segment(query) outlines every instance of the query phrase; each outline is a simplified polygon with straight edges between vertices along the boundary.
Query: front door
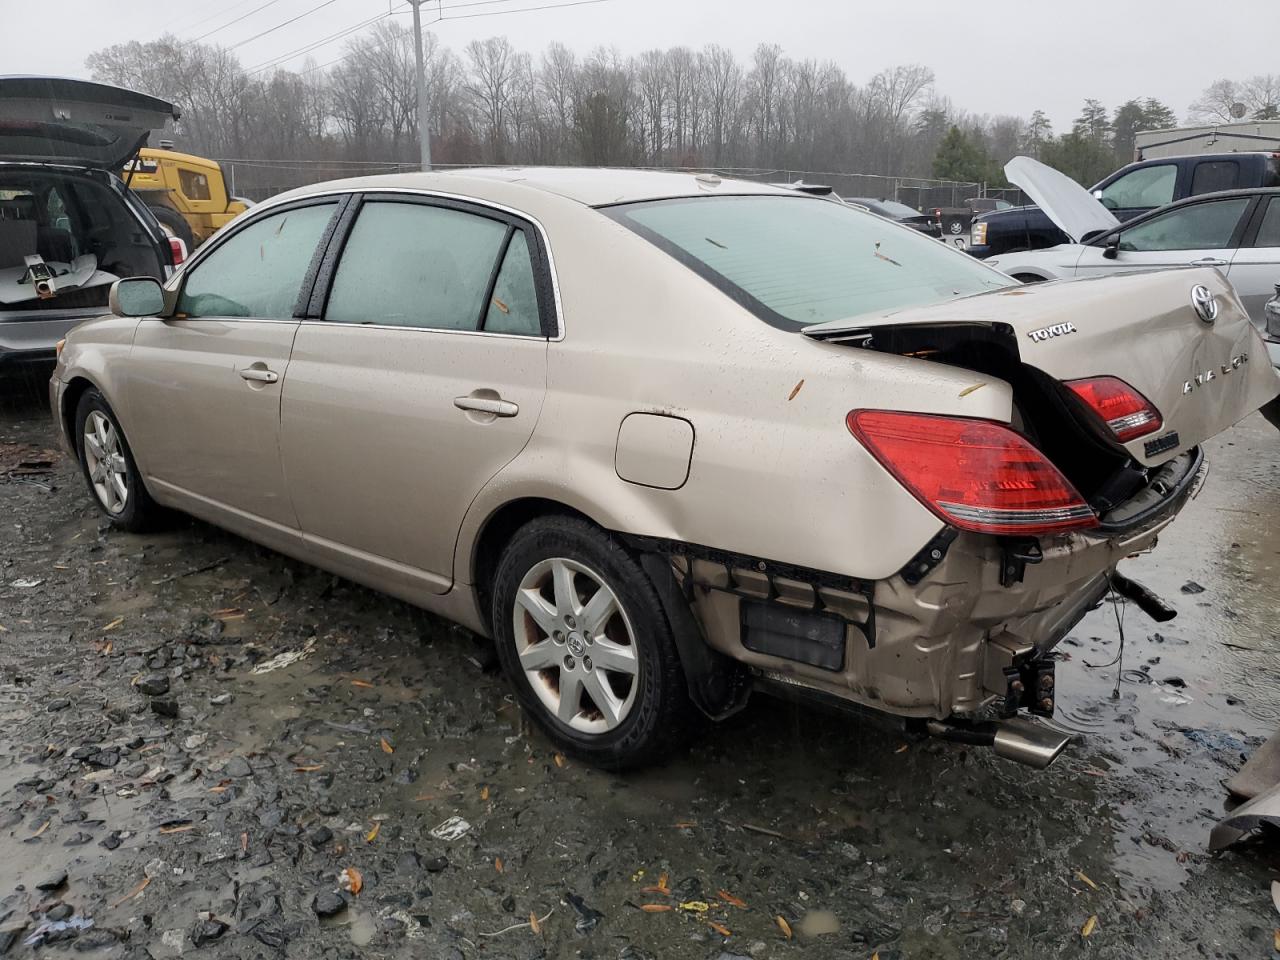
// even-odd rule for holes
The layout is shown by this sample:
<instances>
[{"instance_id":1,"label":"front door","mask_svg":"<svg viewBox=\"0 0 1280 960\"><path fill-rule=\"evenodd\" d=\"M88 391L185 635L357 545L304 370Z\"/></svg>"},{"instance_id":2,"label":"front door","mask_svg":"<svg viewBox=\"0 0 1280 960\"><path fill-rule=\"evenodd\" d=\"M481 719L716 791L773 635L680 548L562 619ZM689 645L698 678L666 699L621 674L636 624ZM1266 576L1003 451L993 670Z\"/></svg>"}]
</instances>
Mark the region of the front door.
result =
<instances>
[{"instance_id":1,"label":"front door","mask_svg":"<svg viewBox=\"0 0 1280 960\"><path fill-rule=\"evenodd\" d=\"M540 241L532 225L485 207L403 196L365 199L346 238L320 320L303 322L298 331L283 393L281 437L284 467L303 537L335 569L359 577L375 576L383 589L403 595L446 592L451 585L454 547L464 514L482 487L521 451L531 435L545 394L548 339L555 317Z\"/></svg>"},{"instance_id":2,"label":"front door","mask_svg":"<svg viewBox=\"0 0 1280 960\"><path fill-rule=\"evenodd\" d=\"M1191 265L1216 267L1227 273L1244 218L1252 199L1246 196L1204 201L1175 208L1120 228L1119 247L1114 258L1107 258L1102 240L1084 247L1076 267L1076 276L1094 276Z\"/></svg>"},{"instance_id":3,"label":"front door","mask_svg":"<svg viewBox=\"0 0 1280 960\"><path fill-rule=\"evenodd\" d=\"M131 380L127 388L129 422L126 427L148 481L163 499L178 499L195 514L209 508L258 524L296 530L296 518L285 488L279 453L279 404L298 321L295 316L310 265L339 204L331 200L286 209L255 220L225 238L187 270L173 317L141 320L132 347Z\"/></svg>"}]
</instances>

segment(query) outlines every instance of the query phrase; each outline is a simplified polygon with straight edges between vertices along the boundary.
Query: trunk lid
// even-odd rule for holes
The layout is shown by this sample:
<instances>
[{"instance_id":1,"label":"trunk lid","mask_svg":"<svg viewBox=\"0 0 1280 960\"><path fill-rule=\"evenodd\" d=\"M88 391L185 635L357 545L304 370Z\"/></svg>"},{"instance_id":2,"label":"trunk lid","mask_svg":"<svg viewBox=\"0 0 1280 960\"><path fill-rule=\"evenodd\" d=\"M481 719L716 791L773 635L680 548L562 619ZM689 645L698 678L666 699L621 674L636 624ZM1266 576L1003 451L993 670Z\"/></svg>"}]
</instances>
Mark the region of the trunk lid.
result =
<instances>
[{"instance_id":1,"label":"trunk lid","mask_svg":"<svg viewBox=\"0 0 1280 960\"><path fill-rule=\"evenodd\" d=\"M1029 157L1019 155L1008 162L1005 167L1006 178L1025 192L1073 242L1079 243L1087 234L1110 230L1119 225L1119 220L1085 189L1064 174Z\"/></svg>"},{"instance_id":2,"label":"trunk lid","mask_svg":"<svg viewBox=\"0 0 1280 960\"><path fill-rule=\"evenodd\" d=\"M932 305L809 326L802 332L816 339L872 346L877 335L913 329L961 332L967 327L1002 334L1024 364L1059 382L1102 376L1115 376L1140 392L1161 412L1163 427L1122 445L1129 455L1146 467L1166 462L1231 426L1280 393L1280 379L1270 363L1264 344L1227 280L1213 268L1191 268L1013 287ZM1202 320L1193 300L1193 290L1203 285L1216 301L1217 313L1212 323Z\"/></svg>"},{"instance_id":3,"label":"trunk lid","mask_svg":"<svg viewBox=\"0 0 1280 960\"><path fill-rule=\"evenodd\" d=\"M56 77L20 76L0 76L0 161L54 163L118 172L146 141L151 129L162 129L167 121L179 119L179 110L169 102L137 92L100 83Z\"/></svg>"}]
</instances>

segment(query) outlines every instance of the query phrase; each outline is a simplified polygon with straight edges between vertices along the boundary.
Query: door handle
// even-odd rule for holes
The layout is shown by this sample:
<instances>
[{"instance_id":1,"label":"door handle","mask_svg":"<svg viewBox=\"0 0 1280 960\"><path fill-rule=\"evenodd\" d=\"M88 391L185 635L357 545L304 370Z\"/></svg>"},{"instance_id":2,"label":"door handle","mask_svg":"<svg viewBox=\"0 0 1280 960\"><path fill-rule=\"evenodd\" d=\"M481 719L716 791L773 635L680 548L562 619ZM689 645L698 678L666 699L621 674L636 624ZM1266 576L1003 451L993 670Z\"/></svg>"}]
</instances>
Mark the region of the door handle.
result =
<instances>
[{"instance_id":1,"label":"door handle","mask_svg":"<svg viewBox=\"0 0 1280 960\"><path fill-rule=\"evenodd\" d=\"M515 417L519 411L518 404L498 398L491 398L468 395L456 397L453 402L455 407L462 410L489 414L496 417Z\"/></svg>"},{"instance_id":2,"label":"door handle","mask_svg":"<svg viewBox=\"0 0 1280 960\"><path fill-rule=\"evenodd\" d=\"M251 366L238 370L239 376L246 381L255 381L265 383L274 383L278 381L279 377L277 373L264 367Z\"/></svg>"},{"instance_id":3,"label":"door handle","mask_svg":"<svg viewBox=\"0 0 1280 960\"><path fill-rule=\"evenodd\" d=\"M1210 257L1206 257L1195 261L1191 261L1189 265L1201 267L1220 267L1228 265L1228 260Z\"/></svg>"}]
</instances>

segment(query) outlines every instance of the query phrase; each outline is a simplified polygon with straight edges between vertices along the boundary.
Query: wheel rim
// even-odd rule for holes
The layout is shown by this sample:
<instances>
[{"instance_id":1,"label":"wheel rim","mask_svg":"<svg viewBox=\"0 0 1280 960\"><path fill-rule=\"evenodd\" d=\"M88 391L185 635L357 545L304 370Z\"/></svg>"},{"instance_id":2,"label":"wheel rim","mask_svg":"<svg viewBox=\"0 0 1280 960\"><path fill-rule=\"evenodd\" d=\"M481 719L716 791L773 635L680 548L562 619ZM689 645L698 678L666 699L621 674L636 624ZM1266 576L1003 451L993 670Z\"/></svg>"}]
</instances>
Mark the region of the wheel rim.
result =
<instances>
[{"instance_id":1,"label":"wheel rim","mask_svg":"<svg viewBox=\"0 0 1280 960\"><path fill-rule=\"evenodd\" d=\"M639 658L632 626L618 598L600 575L578 561L553 557L535 564L523 577L517 590L513 618L516 653L528 682L546 710L576 732L602 734L620 726L633 708L639 685Z\"/></svg>"},{"instance_id":2,"label":"wheel rim","mask_svg":"<svg viewBox=\"0 0 1280 960\"><path fill-rule=\"evenodd\" d=\"M84 425L84 450L86 466L92 487L102 506L113 516L123 511L128 501L130 492L128 471L118 432L113 424L102 412L95 410L89 412Z\"/></svg>"}]
</instances>

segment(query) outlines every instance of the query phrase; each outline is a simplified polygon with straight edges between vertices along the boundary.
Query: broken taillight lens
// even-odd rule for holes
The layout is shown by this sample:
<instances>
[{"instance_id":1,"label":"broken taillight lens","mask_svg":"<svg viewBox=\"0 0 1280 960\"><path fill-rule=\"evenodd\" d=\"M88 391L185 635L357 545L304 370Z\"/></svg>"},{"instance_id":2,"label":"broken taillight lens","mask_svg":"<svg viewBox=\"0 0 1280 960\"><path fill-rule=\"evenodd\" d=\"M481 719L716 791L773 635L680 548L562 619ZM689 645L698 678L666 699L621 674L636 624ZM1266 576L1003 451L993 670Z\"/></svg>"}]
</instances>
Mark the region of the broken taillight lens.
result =
<instances>
[{"instance_id":1,"label":"broken taillight lens","mask_svg":"<svg viewBox=\"0 0 1280 960\"><path fill-rule=\"evenodd\" d=\"M1100 376L1079 380L1069 381L1065 384L1092 410L1101 417L1120 442L1127 442L1159 430L1163 424L1161 414L1144 396L1119 378L1108 376Z\"/></svg>"},{"instance_id":2,"label":"broken taillight lens","mask_svg":"<svg viewBox=\"0 0 1280 960\"><path fill-rule=\"evenodd\" d=\"M989 421L936 415L878 410L854 410L845 418L849 430L889 472L926 506L945 521L961 529L998 535L1030 535L1096 526L1098 517L1062 473L1028 440L1005 425Z\"/></svg>"}]
</instances>

